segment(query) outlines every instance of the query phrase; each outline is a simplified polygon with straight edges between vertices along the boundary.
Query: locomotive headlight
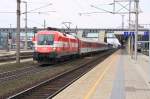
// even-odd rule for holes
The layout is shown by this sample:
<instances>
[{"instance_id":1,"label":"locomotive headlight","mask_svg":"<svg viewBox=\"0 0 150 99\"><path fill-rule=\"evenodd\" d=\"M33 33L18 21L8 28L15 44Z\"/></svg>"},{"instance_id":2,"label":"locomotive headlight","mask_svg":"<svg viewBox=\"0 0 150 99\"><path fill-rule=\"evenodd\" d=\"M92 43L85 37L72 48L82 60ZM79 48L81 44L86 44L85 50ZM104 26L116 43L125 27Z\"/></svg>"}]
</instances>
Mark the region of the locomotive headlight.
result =
<instances>
[{"instance_id":1,"label":"locomotive headlight","mask_svg":"<svg viewBox=\"0 0 150 99\"><path fill-rule=\"evenodd\" d=\"M37 49L37 44L34 44L33 47L34 51L38 50Z\"/></svg>"},{"instance_id":2,"label":"locomotive headlight","mask_svg":"<svg viewBox=\"0 0 150 99\"><path fill-rule=\"evenodd\" d=\"M56 50L56 47L53 47L53 50Z\"/></svg>"},{"instance_id":3,"label":"locomotive headlight","mask_svg":"<svg viewBox=\"0 0 150 99\"><path fill-rule=\"evenodd\" d=\"M34 51L37 51L37 46L34 46Z\"/></svg>"},{"instance_id":4,"label":"locomotive headlight","mask_svg":"<svg viewBox=\"0 0 150 99\"><path fill-rule=\"evenodd\" d=\"M37 50L37 47L33 48L36 50Z\"/></svg>"}]
</instances>

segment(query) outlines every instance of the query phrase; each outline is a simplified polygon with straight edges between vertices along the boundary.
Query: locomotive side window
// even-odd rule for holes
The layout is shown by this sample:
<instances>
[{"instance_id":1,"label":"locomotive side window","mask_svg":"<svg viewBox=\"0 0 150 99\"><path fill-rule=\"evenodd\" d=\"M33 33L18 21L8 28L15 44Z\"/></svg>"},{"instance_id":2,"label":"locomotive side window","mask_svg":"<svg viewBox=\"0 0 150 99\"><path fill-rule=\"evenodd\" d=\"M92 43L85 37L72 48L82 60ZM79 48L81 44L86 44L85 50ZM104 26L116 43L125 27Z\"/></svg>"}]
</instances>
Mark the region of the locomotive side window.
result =
<instances>
[{"instance_id":1,"label":"locomotive side window","mask_svg":"<svg viewBox=\"0 0 150 99\"><path fill-rule=\"evenodd\" d=\"M54 35L52 34L40 34L42 35L38 35L38 45L53 45L54 41Z\"/></svg>"}]
</instances>

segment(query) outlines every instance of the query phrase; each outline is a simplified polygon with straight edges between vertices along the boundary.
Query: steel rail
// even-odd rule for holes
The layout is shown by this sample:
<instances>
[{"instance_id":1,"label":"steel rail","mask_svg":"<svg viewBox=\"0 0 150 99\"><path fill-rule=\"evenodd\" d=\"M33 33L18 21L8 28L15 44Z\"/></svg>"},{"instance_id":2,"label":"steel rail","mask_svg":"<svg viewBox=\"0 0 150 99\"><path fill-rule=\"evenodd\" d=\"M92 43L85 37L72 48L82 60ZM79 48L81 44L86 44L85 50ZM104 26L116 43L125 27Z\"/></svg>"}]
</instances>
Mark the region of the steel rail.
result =
<instances>
[{"instance_id":1,"label":"steel rail","mask_svg":"<svg viewBox=\"0 0 150 99\"><path fill-rule=\"evenodd\" d=\"M76 68L66 71L60 74L55 76L55 77L50 78L38 84L27 89L16 94L12 96L8 97L8 99L24 99L22 98L29 99L33 98L36 99L40 99L38 98L43 99L47 98L49 99L56 95L57 94L65 88L71 84L82 76L96 66L99 62L103 60L112 53L112 51L108 51L108 52L103 53L98 57L85 63L85 64L80 65L82 66L77 66Z\"/></svg>"}]
</instances>

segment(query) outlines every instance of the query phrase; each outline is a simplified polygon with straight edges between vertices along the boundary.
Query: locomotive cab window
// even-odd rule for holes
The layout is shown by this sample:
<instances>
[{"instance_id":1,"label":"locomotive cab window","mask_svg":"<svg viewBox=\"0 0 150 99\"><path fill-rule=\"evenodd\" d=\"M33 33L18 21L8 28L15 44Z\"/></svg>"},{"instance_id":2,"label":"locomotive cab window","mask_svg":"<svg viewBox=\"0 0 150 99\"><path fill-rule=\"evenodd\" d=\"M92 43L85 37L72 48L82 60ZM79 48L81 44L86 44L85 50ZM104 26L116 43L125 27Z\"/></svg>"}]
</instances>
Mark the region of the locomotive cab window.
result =
<instances>
[{"instance_id":1,"label":"locomotive cab window","mask_svg":"<svg viewBox=\"0 0 150 99\"><path fill-rule=\"evenodd\" d=\"M42 34L38 36L38 45L53 45L54 41L54 35L52 34Z\"/></svg>"}]
</instances>

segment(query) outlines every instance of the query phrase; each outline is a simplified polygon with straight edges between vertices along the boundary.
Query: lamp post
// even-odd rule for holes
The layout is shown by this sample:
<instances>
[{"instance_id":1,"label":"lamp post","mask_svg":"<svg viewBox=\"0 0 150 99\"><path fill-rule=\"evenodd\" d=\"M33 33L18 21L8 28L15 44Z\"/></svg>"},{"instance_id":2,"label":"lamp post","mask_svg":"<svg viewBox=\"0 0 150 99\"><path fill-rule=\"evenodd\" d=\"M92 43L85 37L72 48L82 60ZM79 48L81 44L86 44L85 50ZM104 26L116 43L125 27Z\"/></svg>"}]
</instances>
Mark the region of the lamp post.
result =
<instances>
[{"instance_id":1,"label":"lamp post","mask_svg":"<svg viewBox=\"0 0 150 99\"><path fill-rule=\"evenodd\" d=\"M6 40L6 51L9 52L9 33L7 33Z\"/></svg>"},{"instance_id":2,"label":"lamp post","mask_svg":"<svg viewBox=\"0 0 150 99\"><path fill-rule=\"evenodd\" d=\"M149 60L150 58L150 30L148 31L149 35Z\"/></svg>"},{"instance_id":3,"label":"lamp post","mask_svg":"<svg viewBox=\"0 0 150 99\"><path fill-rule=\"evenodd\" d=\"M137 48L138 34L138 14L139 14L138 10L139 4L139 0L135 0L135 10L136 8L135 15L135 42L134 46L135 44L134 52L135 56L135 60L137 60Z\"/></svg>"},{"instance_id":4,"label":"lamp post","mask_svg":"<svg viewBox=\"0 0 150 99\"><path fill-rule=\"evenodd\" d=\"M43 25L45 30L46 26L46 20L44 18L44 24Z\"/></svg>"},{"instance_id":5,"label":"lamp post","mask_svg":"<svg viewBox=\"0 0 150 99\"><path fill-rule=\"evenodd\" d=\"M20 4L21 0L17 0L17 14L16 12L17 16L17 30L16 33L17 31L16 36L16 63L20 63Z\"/></svg>"},{"instance_id":6,"label":"lamp post","mask_svg":"<svg viewBox=\"0 0 150 99\"><path fill-rule=\"evenodd\" d=\"M27 29L27 2L26 1L22 1L24 4L25 2L25 13L24 11L25 17L25 50L29 49L28 48L28 42Z\"/></svg>"},{"instance_id":7,"label":"lamp post","mask_svg":"<svg viewBox=\"0 0 150 99\"><path fill-rule=\"evenodd\" d=\"M12 32L11 23L10 26L10 30L8 36L8 49L11 50L11 44L12 36Z\"/></svg>"},{"instance_id":8,"label":"lamp post","mask_svg":"<svg viewBox=\"0 0 150 99\"><path fill-rule=\"evenodd\" d=\"M132 59L133 57L133 35L131 33L129 40L130 38L130 50L129 48L130 51L130 55ZM131 32L131 4L132 4L131 0L129 0L129 32Z\"/></svg>"},{"instance_id":9,"label":"lamp post","mask_svg":"<svg viewBox=\"0 0 150 99\"><path fill-rule=\"evenodd\" d=\"M126 15L121 15L122 17L122 29L124 29L124 16Z\"/></svg>"}]
</instances>

